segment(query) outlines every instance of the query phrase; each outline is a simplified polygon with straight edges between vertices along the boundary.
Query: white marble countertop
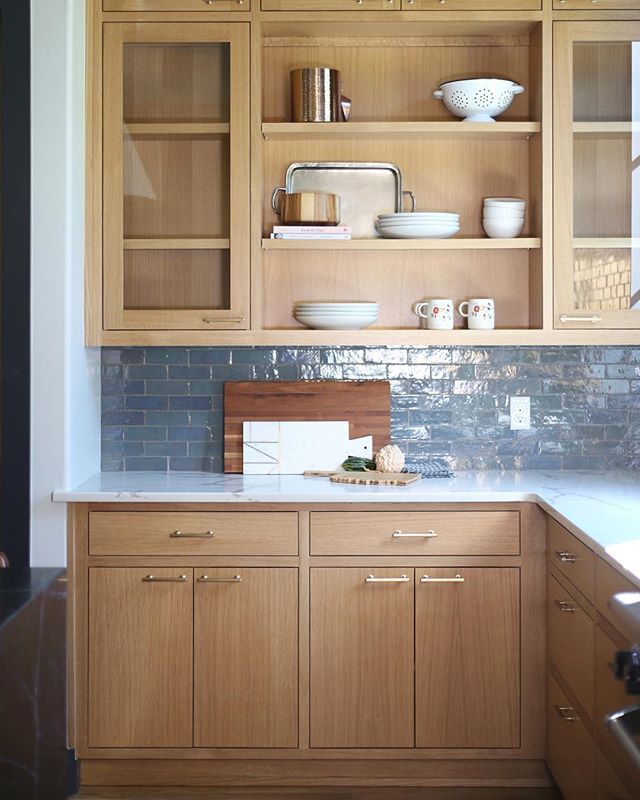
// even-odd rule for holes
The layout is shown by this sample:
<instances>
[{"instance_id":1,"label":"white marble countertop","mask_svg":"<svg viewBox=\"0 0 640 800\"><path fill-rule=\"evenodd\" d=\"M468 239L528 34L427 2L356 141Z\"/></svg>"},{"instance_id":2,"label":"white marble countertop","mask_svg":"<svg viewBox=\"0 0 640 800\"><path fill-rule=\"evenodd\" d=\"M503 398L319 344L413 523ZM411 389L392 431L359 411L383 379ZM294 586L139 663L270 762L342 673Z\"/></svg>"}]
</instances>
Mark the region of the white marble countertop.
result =
<instances>
[{"instance_id":1,"label":"white marble countertop","mask_svg":"<svg viewBox=\"0 0 640 800\"><path fill-rule=\"evenodd\" d=\"M73 489L53 492L55 502L190 503L370 503L535 502L598 553L640 585L640 472L613 472L601 474L560 471L496 472L460 472L455 478L422 480L405 487L374 487L331 483L325 478L307 478L300 476L252 476L198 473L166 473L146 472L100 473Z\"/></svg>"}]
</instances>

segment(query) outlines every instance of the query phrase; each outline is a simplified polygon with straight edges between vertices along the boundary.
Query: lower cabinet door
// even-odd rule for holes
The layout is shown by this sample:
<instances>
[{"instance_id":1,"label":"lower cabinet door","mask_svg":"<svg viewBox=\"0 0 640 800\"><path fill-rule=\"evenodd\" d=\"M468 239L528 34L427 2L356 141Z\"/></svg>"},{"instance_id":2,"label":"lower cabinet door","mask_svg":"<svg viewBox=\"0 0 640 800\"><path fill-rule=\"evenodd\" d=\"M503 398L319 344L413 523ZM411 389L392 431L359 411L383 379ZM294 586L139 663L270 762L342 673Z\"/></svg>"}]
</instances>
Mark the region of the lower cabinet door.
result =
<instances>
[{"instance_id":1,"label":"lower cabinet door","mask_svg":"<svg viewBox=\"0 0 640 800\"><path fill-rule=\"evenodd\" d=\"M599 749L596 747L596 787L595 800L632 800L632 796L630 792L626 787L617 773Z\"/></svg>"},{"instance_id":2,"label":"lower cabinet door","mask_svg":"<svg viewBox=\"0 0 640 800\"><path fill-rule=\"evenodd\" d=\"M553 676L549 672L547 694L547 763L562 792L564 800L593 800L595 793L594 783L595 779L595 747L593 739L580 717L579 711L574 708L569 699Z\"/></svg>"},{"instance_id":3,"label":"lower cabinet door","mask_svg":"<svg viewBox=\"0 0 640 800\"><path fill-rule=\"evenodd\" d=\"M193 667L193 572L186 568L109 568L89 569L89 588L88 743L90 747L122 747L192 747Z\"/></svg>"},{"instance_id":4,"label":"lower cabinet door","mask_svg":"<svg viewBox=\"0 0 640 800\"><path fill-rule=\"evenodd\" d=\"M518 568L427 568L416 569L416 746L420 748L516 748L520 746L520 574Z\"/></svg>"},{"instance_id":5,"label":"lower cabinet door","mask_svg":"<svg viewBox=\"0 0 640 800\"><path fill-rule=\"evenodd\" d=\"M195 662L194 715L194 746L201 747L266 748L296 748L298 744L298 570L294 568L197 568L195 572L195 610L194 633Z\"/></svg>"},{"instance_id":6,"label":"lower cabinet door","mask_svg":"<svg viewBox=\"0 0 640 800\"><path fill-rule=\"evenodd\" d=\"M409 748L414 746L414 589L412 568L330 568L311 568L310 586L310 745L315 748Z\"/></svg>"}]
</instances>

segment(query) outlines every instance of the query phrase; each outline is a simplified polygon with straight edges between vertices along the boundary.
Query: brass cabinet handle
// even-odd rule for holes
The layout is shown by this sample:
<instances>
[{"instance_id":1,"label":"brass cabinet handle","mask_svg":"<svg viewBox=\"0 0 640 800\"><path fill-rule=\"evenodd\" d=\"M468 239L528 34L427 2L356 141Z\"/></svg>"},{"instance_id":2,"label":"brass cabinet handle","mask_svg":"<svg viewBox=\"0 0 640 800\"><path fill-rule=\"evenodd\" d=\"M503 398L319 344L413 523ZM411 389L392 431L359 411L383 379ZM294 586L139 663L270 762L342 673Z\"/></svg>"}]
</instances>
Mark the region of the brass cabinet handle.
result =
<instances>
[{"instance_id":1,"label":"brass cabinet handle","mask_svg":"<svg viewBox=\"0 0 640 800\"><path fill-rule=\"evenodd\" d=\"M449 578L443 577L431 577L425 573L420 579L421 583L465 583L465 578L457 573L454 577Z\"/></svg>"},{"instance_id":2,"label":"brass cabinet handle","mask_svg":"<svg viewBox=\"0 0 640 800\"><path fill-rule=\"evenodd\" d=\"M559 319L561 323L580 322L589 322L593 324L596 324L602 321L602 317L598 315L570 315L562 314Z\"/></svg>"},{"instance_id":3,"label":"brass cabinet handle","mask_svg":"<svg viewBox=\"0 0 640 800\"><path fill-rule=\"evenodd\" d=\"M158 577L152 574L150 574L142 578L142 582L169 582L171 583L178 582L182 583L187 581L187 575L183 574L176 577Z\"/></svg>"},{"instance_id":4,"label":"brass cabinet handle","mask_svg":"<svg viewBox=\"0 0 640 800\"><path fill-rule=\"evenodd\" d=\"M200 533L196 532L188 533L190 532L183 532L178 530L171 533L169 535L170 538L198 538L209 539L214 538L214 532L211 530L204 532Z\"/></svg>"},{"instance_id":5,"label":"brass cabinet handle","mask_svg":"<svg viewBox=\"0 0 640 800\"><path fill-rule=\"evenodd\" d=\"M242 582L242 578L239 574L232 577L220 578L214 578L207 575L202 575L196 580L200 583L238 583Z\"/></svg>"},{"instance_id":6,"label":"brass cabinet handle","mask_svg":"<svg viewBox=\"0 0 640 800\"><path fill-rule=\"evenodd\" d=\"M424 532L404 532L397 530L393 532L392 536L394 539L403 538L437 538L438 534L431 530Z\"/></svg>"},{"instance_id":7,"label":"brass cabinet handle","mask_svg":"<svg viewBox=\"0 0 640 800\"><path fill-rule=\"evenodd\" d=\"M577 611L577 607L573 605L567 600L555 600L555 605L561 612L565 613L569 613L573 614Z\"/></svg>"},{"instance_id":8,"label":"brass cabinet handle","mask_svg":"<svg viewBox=\"0 0 640 800\"><path fill-rule=\"evenodd\" d=\"M557 713L563 721L572 723L580 720L580 717L576 714L575 709L571 707L561 706L555 705L554 707Z\"/></svg>"},{"instance_id":9,"label":"brass cabinet handle","mask_svg":"<svg viewBox=\"0 0 640 800\"><path fill-rule=\"evenodd\" d=\"M365 579L365 583L406 583L410 580L407 575L403 574L398 577L377 577L370 573Z\"/></svg>"},{"instance_id":10,"label":"brass cabinet handle","mask_svg":"<svg viewBox=\"0 0 640 800\"><path fill-rule=\"evenodd\" d=\"M576 555L568 551L555 551L555 554L560 561L564 563L576 563Z\"/></svg>"}]
</instances>

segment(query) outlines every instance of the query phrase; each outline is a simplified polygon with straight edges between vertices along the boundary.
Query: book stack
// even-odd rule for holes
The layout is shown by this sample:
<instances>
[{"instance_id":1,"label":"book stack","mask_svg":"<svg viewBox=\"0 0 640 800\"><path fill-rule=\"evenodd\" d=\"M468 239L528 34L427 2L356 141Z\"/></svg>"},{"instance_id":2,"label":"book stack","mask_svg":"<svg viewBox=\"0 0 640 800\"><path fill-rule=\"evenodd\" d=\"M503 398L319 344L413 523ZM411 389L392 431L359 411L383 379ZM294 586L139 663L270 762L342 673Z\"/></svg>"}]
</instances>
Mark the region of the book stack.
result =
<instances>
[{"instance_id":1,"label":"book stack","mask_svg":"<svg viewBox=\"0 0 640 800\"><path fill-rule=\"evenodd\" d=\"M279 225L272 228L271 239L300 240L347 240L351 239L351 227L347 226L320 226L298 225L289 225L285 226Z\"/></svg>"}]
</instances>

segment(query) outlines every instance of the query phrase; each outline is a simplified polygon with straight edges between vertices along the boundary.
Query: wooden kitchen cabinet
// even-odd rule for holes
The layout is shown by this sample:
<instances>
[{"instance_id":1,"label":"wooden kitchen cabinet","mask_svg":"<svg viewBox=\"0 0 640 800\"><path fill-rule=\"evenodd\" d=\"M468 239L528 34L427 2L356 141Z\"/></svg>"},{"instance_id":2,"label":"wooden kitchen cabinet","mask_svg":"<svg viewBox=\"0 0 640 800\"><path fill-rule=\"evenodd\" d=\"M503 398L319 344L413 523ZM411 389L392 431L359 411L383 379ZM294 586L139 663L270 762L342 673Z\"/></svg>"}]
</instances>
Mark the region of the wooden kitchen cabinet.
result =
<instances>
[{"instance_id":1,"label":"wooden kitchen cabinet","mask_svg":"<svg viewBox=\"0 0 640 800\"><path fill-rule=\"evenodd\" d=\"M146 11L169 12L185 12L189 11L206 12L250 11L251 6L251 0L103 0L103 11L111 11L142 12Z\"/></svg>"},{"instance_id":2,"label":"wooden kitchen cabinet","mask_svg":"<svg viewBox=\"0 0 640 800\"><path fill-rule=\"evenodd\" d=\"M635 55L640 39L640 22L558 22L554 31L554 64L555 242L555 318L557 327L586 328L640 328L640 275L637 266L640 231L637 212L640 199L637 171L638 118Z\"/></svg>"},{"instance_id":3,"label":"wooden kitchen cabinet","mask_svg":"<svg viewBox=\"0 0 640 800\"><path fill-rule=\"evenodd\" d=\"M104 25L104 76L103 99L104 136L103 173L104 326L111 330L156 329L242 329L248 327L249 245L245 230L249 211L249 25L242 23L154 23L117 22Z\"/></svg>"},{"instance_id":4,"label":"wooden kitchen cabinet","mask_svg":"<svg viewBox=\"0 0 640 800\"><path fill-rule=\"evenodd\" d=\"M403 10L410 10L473 11L512 11L541 10L541 0L402 0Z\"/></svg>"},{"instance_id":5,"label":"wooden kitchen cabinet","mask_svg":"<svg viewBox=\"0 0 640 800\"><path fill-rule=\"evenodd\" d=\"M192 743L193 707L193 572L190 568L176 567L141 568L109 567L90 569L88 609L88 743L90 747L190 747Z\"/></svg>"},{"instance_id":6,"label":"wooden kitchen cabinet","mask_svg":"<svg viewBox=\"0 0 640 800\"><path fill-rule=\"evenodd\" d=\"M298 570L293 568L229 568L216 567L195 569L194 672L194 747L293 748L298 746Z\"/></svg>"},{"instance_id":7,"label":"wooden kitchen cabinet","mask_svg":"<svg viewBox=\"0 0 640 800\"><path fill-rule=\"evenodd\" d=\"M261 7L263 11L318 11L322 12L339 11L352 11L356 12L377 11L386 11L399 10L401 6L401 0L262 0Z\"/></svg>"},{"instance_id":8,"label":"wooden kitchen cabinet","mask_svg":"<svg viewBox=\"0 0 640 800\"><path fill-rule=\"evenodd\" d=\"M618 10L640 10L640 0L553 0L553 8L557 10L590 10L595 11Z\"/></svg>"},{"instance_id":9,"label":"wooden kitchen cabinet","mask_svg":"<svg viewBox=\"0 0 640 800\"><path fill-rule=\"evenodd\" d=\"M426 748L517 748L520 742L520 570L516 568L427 568L416 569L416 746Z\"/></svg>"},{"instance_id":10,"label":"wooden kitchen cabinet","mask_svg":"<svg viewBox=\"0 0 640 800\"><path fill-rule=\"evenodd\" d=\"M310 745L316 748L399 748L414 747L414 603L413 568L346 568L311 568L310 575Z\"/></svg>"}]
</instances>

